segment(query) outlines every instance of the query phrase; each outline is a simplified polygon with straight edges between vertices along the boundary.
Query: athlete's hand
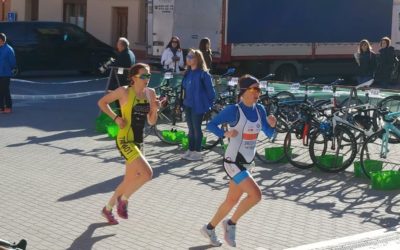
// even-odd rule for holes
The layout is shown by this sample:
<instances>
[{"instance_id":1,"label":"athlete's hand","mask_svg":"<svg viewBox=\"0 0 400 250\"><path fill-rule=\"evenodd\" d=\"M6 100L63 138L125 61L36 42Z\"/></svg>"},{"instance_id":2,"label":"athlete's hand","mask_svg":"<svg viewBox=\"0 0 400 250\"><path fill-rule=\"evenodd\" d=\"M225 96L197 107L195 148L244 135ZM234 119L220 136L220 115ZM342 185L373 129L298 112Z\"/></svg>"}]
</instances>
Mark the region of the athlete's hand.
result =
<instances>
[{"instance_id":1,"label":"athlete's hand","mask_svg":"<svg viewBox=\"0 0 400 250\"><path fill-rule=\"evenodd\" d=\"M276 126L277 120L275 116L274 115L270 115L267 117L267 121L270 126L270 127L275 128Z\"/></svg>"},{"instance_id":2,"label":"athlete's hand","mask_svg":"<svg viewBox=\"0 0 400 250\"><path fill-rule=\"evenodd\" d=\"M118 125L120 129L122 129L126 126L126 122L125 121L122 117L118 116L115 120L116 124Z\"/></svg>"},{"instance_id":3,"label":"athlete's hand","mask_svg":"<svg viewBox=\"0 0 400 250\"><path fill-rule=\"evenodd\" d=\"M237 136L238 135L238 131L234 129L228 131L227 130L224 134L225 137L229 138L233 138Z\"/></svg>"}]
</instances>

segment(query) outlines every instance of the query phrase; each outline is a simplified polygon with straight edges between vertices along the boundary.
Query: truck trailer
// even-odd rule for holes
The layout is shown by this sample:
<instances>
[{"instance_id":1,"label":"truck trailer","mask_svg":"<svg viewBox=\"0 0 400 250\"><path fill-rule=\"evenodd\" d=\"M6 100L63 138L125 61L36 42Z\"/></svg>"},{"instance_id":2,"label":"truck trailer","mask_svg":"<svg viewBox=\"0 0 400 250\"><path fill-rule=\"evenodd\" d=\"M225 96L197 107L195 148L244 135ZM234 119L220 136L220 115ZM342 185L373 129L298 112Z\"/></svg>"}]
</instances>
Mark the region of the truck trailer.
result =
<instances>
[{"instance_id":1,"label":"truck trailer","mask_svg":"<svg viewBox=\"0 0 400 250\"><path fill-rule=\"evenodd\" d=\"M392 38L392 44L398 52L400 48L400 0L246 0L150 0L148 8L148 39L149 43L148 54L159 57L172 35L180 36L182 48L198 48L199 41L204 37L211 38L215 67L225 67L234 66L244 73L252 73L259 76L274 72L279 80L292 81L300 77L332 75L349 78L354 78L357 73L357 66L354 59L354 54L357 50L359 42L363 39L368 39L372 44L375 52L379 51L379 42L381 38L387 36Z\"/></svg>"}]
</instances>

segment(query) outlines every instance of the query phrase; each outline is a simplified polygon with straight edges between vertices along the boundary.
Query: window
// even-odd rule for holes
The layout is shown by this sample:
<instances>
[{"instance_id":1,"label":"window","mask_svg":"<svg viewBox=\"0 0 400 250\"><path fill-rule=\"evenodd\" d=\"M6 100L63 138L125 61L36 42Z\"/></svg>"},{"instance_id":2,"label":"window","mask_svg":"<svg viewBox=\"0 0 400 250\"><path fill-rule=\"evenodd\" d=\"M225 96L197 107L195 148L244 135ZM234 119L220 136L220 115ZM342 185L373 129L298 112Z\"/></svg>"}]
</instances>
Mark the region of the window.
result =
<instances>
[{"instance_id":1,"label":"window","mask_svg":"<svg viewBox=\"0 0 400 250\"><path fill-rule=\"evenodd\" d=\"M64 0L64 22L74 24L84 29L86 28L86 7L87 5L85 0Z\"/></svg>"}]
</instances>

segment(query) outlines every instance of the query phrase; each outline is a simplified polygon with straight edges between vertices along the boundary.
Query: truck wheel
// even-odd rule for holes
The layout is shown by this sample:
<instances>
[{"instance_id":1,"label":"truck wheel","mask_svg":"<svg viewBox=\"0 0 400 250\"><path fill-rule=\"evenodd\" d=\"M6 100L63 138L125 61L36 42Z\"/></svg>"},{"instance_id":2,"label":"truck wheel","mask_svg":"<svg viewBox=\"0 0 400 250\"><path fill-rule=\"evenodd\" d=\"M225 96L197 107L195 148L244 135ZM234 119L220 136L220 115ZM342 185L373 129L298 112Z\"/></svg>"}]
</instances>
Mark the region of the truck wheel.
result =
<instances>
[{"instance_id":1,"label":"truck wheel","mask_svg":"<svg viewBox=\"0 0 400 250\"><path fill-rule=\"evenodd\" d=\"M293 82L297 77L297 72L295 68L293 66L289 65L285 65L278 68L277 73L278 80L280 80L286 82Z\"/></svg>"}]
</instances>

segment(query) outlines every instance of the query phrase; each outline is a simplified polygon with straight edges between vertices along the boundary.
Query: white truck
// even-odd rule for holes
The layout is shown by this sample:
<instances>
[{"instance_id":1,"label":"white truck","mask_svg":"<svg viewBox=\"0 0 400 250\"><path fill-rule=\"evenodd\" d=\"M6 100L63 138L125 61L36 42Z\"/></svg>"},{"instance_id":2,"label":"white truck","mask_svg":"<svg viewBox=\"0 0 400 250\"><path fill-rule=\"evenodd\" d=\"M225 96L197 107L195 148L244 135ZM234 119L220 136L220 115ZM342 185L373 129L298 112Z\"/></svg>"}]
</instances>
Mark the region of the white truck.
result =
<instances>
[{"instance_id":1,"label":"white truck","mask_svg":"<svg viewBox=\"0 0 400 250\"><path fill-rule=\"evenodd\" d=\"M400 50L400 0L278 0L148 0L148 19L148 55L159 56L162 52L172 35L180 36L182 48L197 48L201 38L207 37L211 39L214 56L214 63L218 66L234 66L242 71L260 75L267 73L275 73L280 80L291 81L299 76L332 75L352 78L356 73L356 64L354 58L360 40L367 39L372 42L374 51L379 51L379 40L386 35L392 38L392 44L396 50Z\"/></svg>"}]
</instances>

